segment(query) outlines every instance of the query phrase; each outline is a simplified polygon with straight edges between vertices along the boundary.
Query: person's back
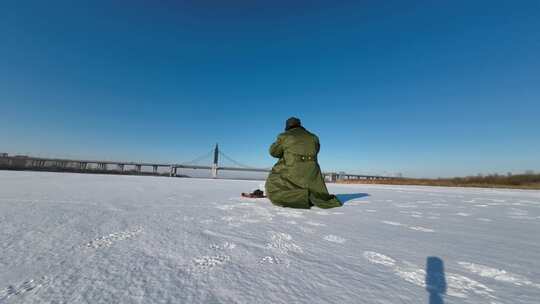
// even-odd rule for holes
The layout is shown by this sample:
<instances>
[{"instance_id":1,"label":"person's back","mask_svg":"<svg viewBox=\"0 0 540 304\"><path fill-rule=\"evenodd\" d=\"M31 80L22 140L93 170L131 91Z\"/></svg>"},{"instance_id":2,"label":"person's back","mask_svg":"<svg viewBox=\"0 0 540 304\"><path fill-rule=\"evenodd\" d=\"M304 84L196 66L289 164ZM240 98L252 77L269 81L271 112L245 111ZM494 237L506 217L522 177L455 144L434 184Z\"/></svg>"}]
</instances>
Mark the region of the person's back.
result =
<instances>
[{"instance_id":1,"label":"person's back","mask_svg":"<svg viewBox=\"0 0 540 304\"><path fill-rule=\"evenodd\" d=\"M301 126L300 119L292 118L287 121L285 132L280 134L275 142L270 148L270 154L274 157L279 158L268 178L266 184L266 191L272 203L280 206L298 208L309 208L313 205L323 208L328 208L342 206L335 196L329 194L317 161L317 155L320 149L319 140L317 136L309 132Z\"/></svg>"}]
</instances>

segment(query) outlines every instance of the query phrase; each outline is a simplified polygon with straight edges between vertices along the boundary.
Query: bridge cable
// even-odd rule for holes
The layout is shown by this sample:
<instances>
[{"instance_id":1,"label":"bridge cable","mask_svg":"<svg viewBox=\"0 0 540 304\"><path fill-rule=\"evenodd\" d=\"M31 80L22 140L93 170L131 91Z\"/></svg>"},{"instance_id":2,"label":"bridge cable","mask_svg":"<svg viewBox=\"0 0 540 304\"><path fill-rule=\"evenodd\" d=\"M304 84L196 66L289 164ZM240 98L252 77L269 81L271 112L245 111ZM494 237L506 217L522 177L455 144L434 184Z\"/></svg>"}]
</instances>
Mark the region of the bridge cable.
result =
<instances>
[{"instance_id":1,"label":"bridge cable","mask_svg":"<svg viewBox=\"0 0 540 304\"><path fill-rule=\"evenodd\" d=\"M192 165L201 161L207 158L211 158L214 152L213 149L207 153L196 158L190 161L180 163L179 165Z\"/></svg>"},{"instance_id":2,"label":"bridge cable","mask_svg":"<svg viewBox=\"0 0 540 304\"><path fill-rule=\"evenodd\" d=\"M251 169L261 169L261 168L256 168L252 166L246 165L235 160L231 158L231 157L220 151L219 150L219 154L229 161L236 165L242 168ZM271 168L262 168L262 169L266 169L268 170Z\"/></svg>"}]
</instances>

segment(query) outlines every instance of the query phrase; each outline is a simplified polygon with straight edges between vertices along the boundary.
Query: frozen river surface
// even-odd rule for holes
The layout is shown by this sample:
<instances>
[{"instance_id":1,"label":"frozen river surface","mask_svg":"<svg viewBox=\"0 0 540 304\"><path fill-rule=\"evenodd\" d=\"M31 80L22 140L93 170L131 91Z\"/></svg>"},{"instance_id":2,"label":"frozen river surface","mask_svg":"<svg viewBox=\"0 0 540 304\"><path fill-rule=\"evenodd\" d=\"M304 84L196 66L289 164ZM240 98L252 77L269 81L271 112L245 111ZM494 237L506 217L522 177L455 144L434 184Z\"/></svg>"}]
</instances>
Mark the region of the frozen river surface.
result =
<instances>
[{"instance_id":1,"label":"frozen river surface","mask_svg":"<svg viewBox=\"0 0 540 304\"><path fill-rule=\"evenodd\" d=\"M0 303L427 303L431 304L452 303L540 303L540 191L531 191L371 185L328 185L331 191L340 195L345 204L342 208L298 210L275 207L266 199L255 200L239 198L239 193L259 188L260 182L246 181L0 171Z\"/></svg>"}]
</instances>

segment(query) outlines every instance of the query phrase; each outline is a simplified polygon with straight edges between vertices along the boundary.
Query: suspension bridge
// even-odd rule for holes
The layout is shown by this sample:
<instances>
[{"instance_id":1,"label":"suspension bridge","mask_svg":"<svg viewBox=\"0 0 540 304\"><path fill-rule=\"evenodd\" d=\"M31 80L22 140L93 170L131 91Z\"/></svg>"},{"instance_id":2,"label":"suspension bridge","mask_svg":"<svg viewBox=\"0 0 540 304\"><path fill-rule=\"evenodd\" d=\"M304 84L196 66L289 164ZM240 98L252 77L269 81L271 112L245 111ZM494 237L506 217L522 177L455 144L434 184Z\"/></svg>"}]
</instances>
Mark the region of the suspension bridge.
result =
<instances>
[{"instance_id":1,"label":"suspension bridge","mask_svg":"<svg viewBox=\"0 0 540 304\"><path fill-rule=\"evenodd\" d=\"M0 153L0 169L15 170L24 170L89 173L130 174L153 175L167 175L171 177L186 176L182 174L182 169L209 170L212 178L218 178L219 171L234 171L268 173L271 171L271 168L259 168L250 166L237 161L220 150L217 143L212 150L190 161L181 163L138 162L128 161L115 161L59 158L53 158L37 157L25 155L9 155L5 153ZM369 180L386 179L393 179L394 177L374 175L364 175L330 172L323 173L326 180L332 182L339 180L346 180L365 179ZM220 165L220 159L224 159L233 165ZM209 159L213 161L209 164L199 164ZM143 168L151 168L151 171L143 170Z\"/></svg>"},{"instance_id":2,"label":"suspension bridge","mask_svg":"<svg viewBox=\"0 0 540 304\"><path fill-rule=\"evenodd\" d=\"M176 176L179 169L203 169L210 170L213 178L218 178L218 171L233 171L256 172L261 172L266 173L270 172L271 168L258 168L243 164L235 160L220 150L218 144L216 144L215 148L209 152L191 161L179 164L170 165L170 176ZM213 160L212 164L208 165L195 165L203 160L207 159L213 156ZM235 166L220 166L220 157L221 157L232 163Z\"/></svg>"}]
</instances>

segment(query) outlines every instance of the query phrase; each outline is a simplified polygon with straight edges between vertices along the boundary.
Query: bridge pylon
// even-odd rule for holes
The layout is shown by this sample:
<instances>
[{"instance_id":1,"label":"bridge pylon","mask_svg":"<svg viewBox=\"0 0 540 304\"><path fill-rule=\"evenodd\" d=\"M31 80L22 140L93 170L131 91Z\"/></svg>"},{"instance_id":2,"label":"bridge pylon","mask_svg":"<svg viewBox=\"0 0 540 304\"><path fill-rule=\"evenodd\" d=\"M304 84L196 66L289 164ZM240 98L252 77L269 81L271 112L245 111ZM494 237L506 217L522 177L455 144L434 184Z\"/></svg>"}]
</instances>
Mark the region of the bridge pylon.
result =
<instances>
[{"instance_id":1,"label":"bridge pylon","mask_svg":"<svg viewBox=\"0 0 540 304\"><path fill-rule=\"evenodd\" d=\"M213 162L211 172L212 170L212 178L217 178L218 176L218 171L219 153L219 148L217 142L214 151L214 160Z\"/></svg>"}]
</instances>

